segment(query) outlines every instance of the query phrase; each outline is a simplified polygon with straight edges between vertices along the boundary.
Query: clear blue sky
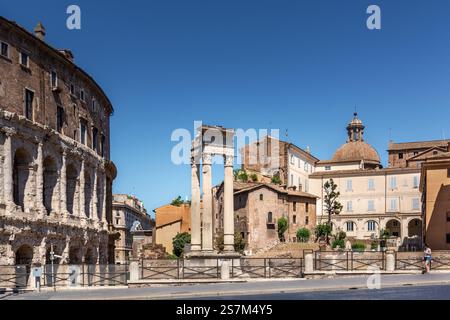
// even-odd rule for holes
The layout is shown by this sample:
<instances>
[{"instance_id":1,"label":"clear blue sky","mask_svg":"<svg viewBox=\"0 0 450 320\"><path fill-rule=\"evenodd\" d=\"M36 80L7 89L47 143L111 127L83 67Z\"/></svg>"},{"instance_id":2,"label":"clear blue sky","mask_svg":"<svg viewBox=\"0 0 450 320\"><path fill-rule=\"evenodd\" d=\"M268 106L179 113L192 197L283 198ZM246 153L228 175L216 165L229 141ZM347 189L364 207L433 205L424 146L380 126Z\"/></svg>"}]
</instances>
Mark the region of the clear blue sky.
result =
<instances>
[{"instance_id":1,"label":"clear blue sky","mask_svg":"<svg viewBox=\"0 0 450 320\"><path fill-rule=\"evenodd\" d=\"M356 107L366 126L366 140L374 146L385 161L390 128L394 142L450 137L450 2L446 0L415 1L411 0L381 1L219 0L81 1L41 1L1 2L0 14L31 30L40 19L47 30L47 41L55 47L73 49L75 61L99 82L114 104L115 113L111 120L112 158L119 170L113 192L133 193L143 200L149 211L169 201L178 195L189 196L190 166L176 166L171 163L170 152L174 144L170 139L172 131L177 128L192 129L194 120L236 128L279 128L282 132L289 129L289 140L302 147L310 146L313 154L322 159L329 159L346 138L345 127ZM65 27L66 9L69 4L78 4L82 11L82 31L70 31ZM366 8L371 4L378 4L382 11L382 31L371 31L366 28ZM222 176L217 167L214 182L218 183Z\"/></svg>"}]
</instances>

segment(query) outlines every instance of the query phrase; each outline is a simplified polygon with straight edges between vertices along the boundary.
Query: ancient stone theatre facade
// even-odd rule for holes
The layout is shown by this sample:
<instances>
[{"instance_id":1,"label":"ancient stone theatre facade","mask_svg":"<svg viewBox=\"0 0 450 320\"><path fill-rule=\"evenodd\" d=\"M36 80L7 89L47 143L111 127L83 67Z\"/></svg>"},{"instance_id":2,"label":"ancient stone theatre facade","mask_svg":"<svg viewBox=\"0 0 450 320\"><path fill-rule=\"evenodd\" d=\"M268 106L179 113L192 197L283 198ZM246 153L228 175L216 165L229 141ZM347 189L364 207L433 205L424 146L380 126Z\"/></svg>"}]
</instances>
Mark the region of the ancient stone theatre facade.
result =
<instances>
[{"instance_id":1,"label":"ancient stone theatre facade","mask_svg":"<svg viewBox=\"0 0 450 320\"><path fill-rule=\"evenodd\" d=\"M0 239L0 265L49 263L50 247L61 258L55 263L108 263L109 229L111 225L112 182L116 174L115 165L110 161L109 118L113 111L111 103L100 87L89 75L74 64L72 53L68 50L58 50L45 43L45 28L39 23L33 35L13 22L0 17Z\"/></svg>"}]
</instances>

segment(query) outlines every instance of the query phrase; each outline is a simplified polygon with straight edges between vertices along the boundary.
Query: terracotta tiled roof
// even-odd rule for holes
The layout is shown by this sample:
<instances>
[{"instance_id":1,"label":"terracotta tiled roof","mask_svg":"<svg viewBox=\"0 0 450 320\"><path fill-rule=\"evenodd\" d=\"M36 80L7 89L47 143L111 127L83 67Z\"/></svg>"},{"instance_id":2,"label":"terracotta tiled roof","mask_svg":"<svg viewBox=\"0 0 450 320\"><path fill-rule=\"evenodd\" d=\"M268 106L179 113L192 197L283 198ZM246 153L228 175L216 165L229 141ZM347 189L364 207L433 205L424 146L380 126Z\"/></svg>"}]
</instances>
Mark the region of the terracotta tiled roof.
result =
<instances>
[{"instance_id":1,"label":"terracotta tiled roof","mask_svg":"<svg viewBox=\"0 0 450 320\"><path fill-rule=\"evenodd\" d=\"M269 188L275 191L275 192L296 196L298 196L310 198L317 198L317 196L305 192L299 191L290 190L278 185L266 183L256 182L249 182L247 183L234 181L234 194L238 193L251 191L258 188L265 187Z\"/></svg>"},{"instance_id":2,"label":"terracotta tiled roof","mask_svg":"<svg viewBox=\"0 0 450 320\"><path fill-rule=\"evenodd\" d=\"M395 151L413 149L431 148L436 146L437 147L447 147L450 142L449 138L448 140L443 140L423 141L415 142L395 143L391 143L390 142L388 151Z\"/></svg>"}]
</instances>

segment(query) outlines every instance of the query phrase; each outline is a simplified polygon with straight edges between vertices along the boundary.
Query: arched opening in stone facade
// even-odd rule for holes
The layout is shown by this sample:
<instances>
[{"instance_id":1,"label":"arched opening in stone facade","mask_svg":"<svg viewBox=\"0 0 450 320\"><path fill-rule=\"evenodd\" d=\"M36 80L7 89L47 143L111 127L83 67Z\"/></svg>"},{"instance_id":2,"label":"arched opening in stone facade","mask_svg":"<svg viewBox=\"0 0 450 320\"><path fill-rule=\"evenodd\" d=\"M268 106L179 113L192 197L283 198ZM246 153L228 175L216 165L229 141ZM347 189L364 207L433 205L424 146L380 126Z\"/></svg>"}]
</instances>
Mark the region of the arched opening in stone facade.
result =
<instances>
[{"instance_id":1,"label":"arched opening in stone facade","mask_svg":"<svg viewBox=\"0 0 450 320\"><path fill-rule=\"evenodd\" d=\"M57 168L55 160L51 157L46 157L44 160L44 177L43 184L44 182L43 193L44 205L46 209L48 214L49 214L55 209L53 205L53 197L55 188L57 184L58 179Z\"/></svg>"},{"instance_id":2,"label":"arched opening in stone facade","mask_svg":"<svg viewBox=\"0 0 450 320\"><path fill-rule=\"evenodd\" d=\"M62 259L58 258L62 256L62 249L57 246L55 246L54 245L53 250L55 256L53 262L53 264L58 265L60 264L61 260ZM50 265L52 263L51 256L51 248L50 244L47 248L46 253L46 265ZM59 257L56 257L57 256Z\"/></svg>"},{"instance_id":3,"label":"arched opening in stone facade","mask_svg":"<svg viewBox=\"0 0 450 320\"><path fill-rule=\"evenodd\" d=\"M87 170L85 172L85 183L84 187L85 201L84 205L86 218L87 217L92 217L91 210L92 190L92 182L90 172L91 171Z\"/></svg>"},{"instance_id":4,"label":"arched opening in stone facade","mask_svg":"<svg viewBox=\"0 0 450 320\"><path fill-rule=\"evenodd\" d=\"M13 177L13 183L14 189L13 191L14 203L19 206L24 210L25 204L25 198L27 186L29 180L30 172L30 166L32 159L28 152L25 149L21 148L16 151L14 158Z\"/></svg>"},{"instance_id":5,"label":"arched opening in stone facade","mask_svg":"<svg viewBox=\"0 0 450 320\"><path fill-rule=\"evenodd\" d=\"M419 219L412 219L408 224L408 237L413 237L422 238L422 221Z\"/></svg>"},{"instance_id":6,"label":"arched opening in stone facade","mask_svg":"<svg viewBox=\"0 0 450 320\"><path fill-rule=\"evenodd\" d=\"M67 209L70 214L74 214L75 212L75 205L76 201L75 199L77 188L78 174L77 170L73 164L69 164L67 167L66 179L67 179L66 191L67 195Z\"/></svg>"},{"instance_id":7,"label":"arched opening in stone facade","mask_svg":"<svg viewBox=\"0 0 450 320\"><path fill-rule=\"evenodd\" d=\"M69 264L81 264L82 262L81 254L81 250L79 246L71 246L69 250Z\"/></svg>"},{"instance_id":8,"label":"arched opening in stone facade","mask_svg":"<svg viewBox=\"0 0 450 320\"><path fill-rule=\"evenodd\" d=\"M16 285L19 287L25 287L27 286L30 274L32 261L33 257L33 248L28 245L23 245L15 252L15 256L16 274Z\"/></svg>"},{"instance_id":9,"label":"arched opening in stone facade","mask_svg":"<svg viewBox=\"0 0 450 320\"><path fill-rule=\"evenodd\" d=\"M85 254L84 259L84 263L87 264L95 264L95 260L94 251L91 247L89 248L88 248Z\"/></svg>"},{"instance_id":10,"label":"arched opening in stone facade","mask_svg":"<svg viewBox=\"0 0 450 320\"><path fill-rule=\"evenodd\" d=\"M386 225L386 228L390 235L396 237L401 237L401 225L399 221L394 219L390 220L389 220Z\"/></svg>"}]
</instances>

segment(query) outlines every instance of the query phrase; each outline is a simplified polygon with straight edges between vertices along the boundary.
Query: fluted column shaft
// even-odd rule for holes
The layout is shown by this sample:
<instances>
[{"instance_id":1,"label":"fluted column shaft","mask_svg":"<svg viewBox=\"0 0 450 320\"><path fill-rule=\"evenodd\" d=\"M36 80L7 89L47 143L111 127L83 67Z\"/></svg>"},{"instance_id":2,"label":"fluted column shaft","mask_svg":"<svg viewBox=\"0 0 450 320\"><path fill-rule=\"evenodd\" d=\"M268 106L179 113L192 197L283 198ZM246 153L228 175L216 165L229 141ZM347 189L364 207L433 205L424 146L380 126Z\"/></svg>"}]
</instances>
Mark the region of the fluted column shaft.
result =
<instances>
[{"instance_id":1,"label":"fluted column shaft","mask_svg":"<svg viewBox=\"0 0 450 320\"><path fill-rule=\"evenodd\" d=\"M233 183L233 168L234 156L225 156L224 165L224 199L223 197L224 205L224 251L229 252L234 252L234 206Z\"/></svg>"},{"instance_id":2,"label":"fluted column shaft","mask_svg":"<svg viewBox=\"0 0 450 320\"><path fill-rule=\"evenodd\" d=\"M201 250L202 246L201 237L201 217L200 204L201 200L200 196L200 166L198 162L193 158L191 164L191 189L192 193L191 198L191 250L193 251L197 251Z\"/></svg>"},{"instance_id":3,"label":"fluted column shaft","mask_svg":"<svg viewBox=\"0 0 450 320\"><path fill-rule=\"evenodd\" d=\"M203 157L203 201L202 224L202 251L209 252L213 252L212 217L212 156L209 154L204 154Z\"/></svg>"}]
</instances>

